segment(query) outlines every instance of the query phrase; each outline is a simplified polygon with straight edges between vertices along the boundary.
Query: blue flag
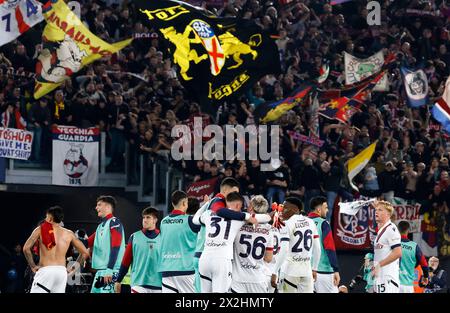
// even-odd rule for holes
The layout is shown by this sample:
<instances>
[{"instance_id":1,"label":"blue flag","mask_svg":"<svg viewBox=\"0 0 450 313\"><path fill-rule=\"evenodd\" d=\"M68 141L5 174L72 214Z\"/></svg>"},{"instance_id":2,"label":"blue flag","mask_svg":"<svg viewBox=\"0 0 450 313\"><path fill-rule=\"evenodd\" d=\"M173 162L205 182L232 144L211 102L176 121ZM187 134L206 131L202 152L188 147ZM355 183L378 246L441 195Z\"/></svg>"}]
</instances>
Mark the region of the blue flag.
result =
<instances>
[{"instance_id":1,"label":"blue flag","mask_svg":"<svg viewBox=\"0 0 450 313\"><path fill-rule=\"evenodd\" d=\"M406 92L409 106L415 108L422 106L427 104L428 100L428 79L425 73L422 69L412 69L405 67L401 67L401 71Z\"/></svg>"}]
</instances>

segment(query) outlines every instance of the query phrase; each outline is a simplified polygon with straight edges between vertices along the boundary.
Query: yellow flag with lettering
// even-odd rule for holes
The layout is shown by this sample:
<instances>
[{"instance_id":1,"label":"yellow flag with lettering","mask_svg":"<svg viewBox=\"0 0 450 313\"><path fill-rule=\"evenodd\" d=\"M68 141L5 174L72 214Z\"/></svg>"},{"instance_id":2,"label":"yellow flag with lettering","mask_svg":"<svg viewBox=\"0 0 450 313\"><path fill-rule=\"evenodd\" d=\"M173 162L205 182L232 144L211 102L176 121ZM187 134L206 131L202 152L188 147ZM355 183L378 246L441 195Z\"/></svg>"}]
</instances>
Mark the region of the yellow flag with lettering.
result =
<instances>
[{"instance_id":1,"label":"yellow flag with lettering","mask_svg":"<svg viewBox=\"0 0 450 313\"><path fill-rule=\"evenodd\" d=\"M43 40L43 49L40 54L36 66L36 78L34 92L34 98L38 99L61 85L64 80L69 78L73 74L77 72L86 65L100 58L112 55L131 43L132 39L128 39L117 43L110 44L95 36L70 9L62 0L51 0L44 5L42 10L47 24L44 29L42 36Z\"/></svg>"}]
</instances>

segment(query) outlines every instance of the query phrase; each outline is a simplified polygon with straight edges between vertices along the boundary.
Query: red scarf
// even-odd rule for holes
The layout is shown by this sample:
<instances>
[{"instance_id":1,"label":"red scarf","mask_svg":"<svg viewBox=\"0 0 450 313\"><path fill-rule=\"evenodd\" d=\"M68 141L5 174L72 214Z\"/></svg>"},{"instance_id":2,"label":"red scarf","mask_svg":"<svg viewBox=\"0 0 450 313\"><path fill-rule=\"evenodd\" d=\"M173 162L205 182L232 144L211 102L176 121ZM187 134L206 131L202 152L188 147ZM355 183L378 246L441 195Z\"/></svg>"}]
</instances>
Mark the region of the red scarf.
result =
<instances>
[{"instance_id":1,"label":"red scarf","mask_svg":"<svg viewBox=\"0 0 450 313\"><path fill-rule=\"evenodd\" d=\"M51 250L56 244L53 227L51 223L44 221L41 225L41 231L42 243L46 246L48 250Z\"/></svg>"}]
</instances>

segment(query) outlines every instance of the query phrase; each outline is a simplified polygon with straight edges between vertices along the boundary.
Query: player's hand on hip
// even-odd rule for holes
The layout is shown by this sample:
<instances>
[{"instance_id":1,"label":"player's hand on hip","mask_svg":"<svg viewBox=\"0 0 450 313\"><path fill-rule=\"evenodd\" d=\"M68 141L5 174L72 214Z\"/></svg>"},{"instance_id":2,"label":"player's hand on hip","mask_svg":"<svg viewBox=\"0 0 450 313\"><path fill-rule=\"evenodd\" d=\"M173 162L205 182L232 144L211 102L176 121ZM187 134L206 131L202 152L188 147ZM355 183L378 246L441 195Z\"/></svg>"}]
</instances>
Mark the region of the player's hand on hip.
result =
<instances>
[{"instance_id":1,"label":"player's hand on hip","mask_svg":"<svg viewBox=\"0 0 450 313\"><path fill-rule=\"evenodd\" d=\"M317 271L312 270L314 271L312 271L313 281L316 282L317 278Z\"/></svg>"},{"instance_id":2,"label":"player's hand on hip","mask_svg":"<svg viewBox=\"0 0 450 313\"><path fill-rule=\"evenodd\" d=\"M271 279L271 285L273 288L277 288L277 276L276 274L272 274Z\"/></svg>"},{"instance_id":3,"label":"player's hand on hip","mask_svg":"<svg viewBox=\"0 0 450 313\"><path fill-rule=\"evenodd\" d=\"M115 293L121 293L121 283L116 282L114 287Z\"/></svg>"},{"instance_id":4,"label":"player's hand on hip","mask_svg":"<svg viewBox=\"0 0 450 313\"><path fill-rule=\"evenodd\" d=\"M335 286L338 286L340 282L340 278L341 280L339 272L335 272L334 274L333 281Z\"/></svg>"},{"instance_id":5,"label":"player's hand on hip","mask_svg":"<svg viewBox=\"0 0 450 313\"><path fill-rule=\"evenodd\" d=\"M105 285L110 284L112 281L112 275L107 275L109 276L104 276L104 281Z\"/></svg>"}]
</instances>

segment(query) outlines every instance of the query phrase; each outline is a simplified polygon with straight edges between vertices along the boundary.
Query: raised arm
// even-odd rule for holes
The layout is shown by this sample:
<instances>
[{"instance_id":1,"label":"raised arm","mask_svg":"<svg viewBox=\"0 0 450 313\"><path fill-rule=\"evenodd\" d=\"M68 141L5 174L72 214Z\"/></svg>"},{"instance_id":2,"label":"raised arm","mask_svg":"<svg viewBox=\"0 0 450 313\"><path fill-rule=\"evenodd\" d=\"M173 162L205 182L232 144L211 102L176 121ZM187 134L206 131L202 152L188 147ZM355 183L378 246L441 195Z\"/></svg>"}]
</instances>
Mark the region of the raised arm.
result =
<instances>
[{"instance_id":1,"label":"raised arm","mask_svg":"<svg viewBox=\"0 0 450 313\"><path fill-rule=\"evenodd\" d=\"M206 201L195 214L193 217L192 222L197 225L201 225L202 224L201 219L202 214L204 213L210 204L210 201Z\"/></svg>"}]
</instances>

